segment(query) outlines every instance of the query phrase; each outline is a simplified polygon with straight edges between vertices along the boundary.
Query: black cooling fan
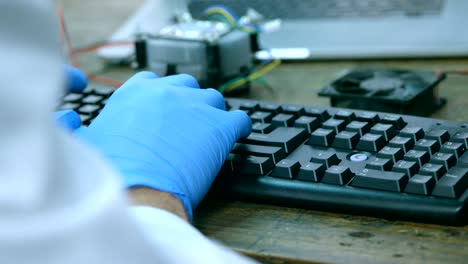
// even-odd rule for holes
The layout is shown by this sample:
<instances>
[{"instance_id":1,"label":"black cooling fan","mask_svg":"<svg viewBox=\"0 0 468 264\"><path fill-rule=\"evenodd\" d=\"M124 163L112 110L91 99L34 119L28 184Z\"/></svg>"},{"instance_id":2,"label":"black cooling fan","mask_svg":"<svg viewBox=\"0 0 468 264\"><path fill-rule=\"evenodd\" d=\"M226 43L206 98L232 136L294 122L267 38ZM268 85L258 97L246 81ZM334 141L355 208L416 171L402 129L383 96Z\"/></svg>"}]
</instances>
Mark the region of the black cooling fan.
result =
<instances>
[{"instance_id":1,"label":"black cooling fan","mask_svg":"<svg viewBox=\"0 0 468 264\"><path fill-rule=\"evenodd\" d=\"M320 91L319 95L331 97L331 106L338 107L406 114L422 116L428 116L445 104L446 100L438 97L437 86L445 77L445 75L438 75L433 72L423 71L416 71L397 69L373 68L355 68L325 87Z\"/></svg>"}]
</instances>

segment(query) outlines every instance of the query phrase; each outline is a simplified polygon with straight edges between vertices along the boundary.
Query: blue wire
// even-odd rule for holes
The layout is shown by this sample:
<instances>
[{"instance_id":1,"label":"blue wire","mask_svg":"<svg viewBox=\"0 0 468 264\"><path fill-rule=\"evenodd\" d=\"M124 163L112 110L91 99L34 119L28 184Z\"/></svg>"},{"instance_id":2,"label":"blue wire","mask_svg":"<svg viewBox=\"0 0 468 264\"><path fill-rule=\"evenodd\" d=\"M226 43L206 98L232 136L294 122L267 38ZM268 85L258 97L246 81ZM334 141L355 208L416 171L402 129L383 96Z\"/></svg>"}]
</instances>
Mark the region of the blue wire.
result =
<instances>
[{"instance_id":1,"label":"blue wire","mask_svg":"<svg viewBox=\"0 0 468 264\"><path fill-rule=\"evenodd\" d=\"M223 9L224 10L230 14L236 21L239 21L240 18L239 17L233 10L226 6L221 4L215 4L217 5L212 5L205 9L204 12L205 13L209 10L215 8Z\"/></svg>"},{"instance_id":2,"label":"blue wire","mask_svg":"<svg viewBox=\"0 0 468 264\"><path fill-rule=\"evenodd\" d=\"M214 9L216 8L221 9L225 11L231 15L234 19L235 21L239 23L240 17L231 9L228 6L220 4L214 4L216 5L212 5L206 8L203 12L205 15L210 9ZM261 31L259 27L256 25L251 24L247 23L243 23L240 25L244 26L249 27L254 30L258 32Z\"/></svg>"}]
</instances>

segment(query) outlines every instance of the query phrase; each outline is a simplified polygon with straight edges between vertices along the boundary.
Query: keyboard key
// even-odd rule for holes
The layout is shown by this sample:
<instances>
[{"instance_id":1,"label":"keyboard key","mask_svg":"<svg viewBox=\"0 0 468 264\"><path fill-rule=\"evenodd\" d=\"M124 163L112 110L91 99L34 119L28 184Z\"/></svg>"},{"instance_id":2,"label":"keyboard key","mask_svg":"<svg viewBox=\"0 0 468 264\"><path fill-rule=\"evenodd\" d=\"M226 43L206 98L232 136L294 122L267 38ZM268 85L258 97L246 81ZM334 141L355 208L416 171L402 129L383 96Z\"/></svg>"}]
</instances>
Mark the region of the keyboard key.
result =
<instances>
[{"instance_id":1,"label":"keyboard key","mask_svg":"<svg viewBox=\"0 0 468 264\"><path fill-rule=\"evenodd\" d=\"M398 130L400 130L405 127L407 123L405 122L401 116L396 115L392 115L386 114L388 115L384 115L380 121L381 123L390 124L394 125Z\"/></svg>"},{"instance_id":2,"label":"keyboard key","mask_svg":"<svg viewBox=\"0 0 468 264\"><path fill-rule=\"evenodd\" d=\"M459 142L450 142L450 141L443 144L439 151L443 153L449 153L454 154L457 159L461 157L466 150L466 148L464 144Z\"/></svg>"},{"instance_id":3,"label":"keyboard key","mask_svg":"<svg viewBox=\"0 0 468 264\"><path fill-rule=\"evenodd\" d=\"M94 94L94 87L89 86L87 87L81 92L84 96L92 94Z\"/></svg>"},{"instance_id":4,"label":"keyboard key","mask_svg":"<svg viewBox=\"0 0 468 264\"><path fill-rule=\"evenodd\" d=\"M221 170L223 174L224 173L228 173L229 174L239 167L238 165L241 161L241 156L237 154L229 153L229 154L224 163Z\"/></svg>"},{"instance_id":5,"label":"keyboard key","mask_svg":"<svg viewBox=\"0 0 468 264\"><path fill-rule=\"evenodd\" d=\"M244 110L248 110L249 112L253 112L259 110L259 105L257 103L253 102L243 102L239 107L239 109Z\"/></svg>"},{"instance_id":6,"label":"keyboard key","mask_svg":"<svg viewBox=\"0 0 468 264\"><path fill-rule=\"evenodd\" d=\"M366 165L365 168L377 170L383 170L387 171L391 170L393 163L390 159L374 158L372 159L370 159Z\"/></svg>"},{"instance_id":7,"label":"keyboard key","mask_svg":"<svg viewBox=\"0 0 468 264\"><path fill-rule=\"evenodd\" d=\"M435 140L437 140L441 146L443 144L450 139L450 135L447 130L439 129L435 130L433 130L426 133L425 138Z\"/></svg>"},{"instance_id":8,"label":"keyboard key","mask_svg":"<svg viewBox=\"0 0 468 264\"><path fill-rule=\"evenodd\" d=\"M236 164L234 163L232 164L238 166L238 168L234 168L234 169L246 174L252 174L265 175L269 173L275 166L271 159L267 157L262 157L252 156L248 156L242 157L240 162Z\"/></svg>"},{"instance_id":9,"label":"keyboard key","mask_svg":"<svg viewBox=\"0 0 468 264\"><path fill-rule=\"evenodd\" d=\"M343 130L346 126L345 120L333 119L329 119L323 123L322 124L322 128L327 129L331 129L335 131L335 133L338 133Z\"/></svg>"},{"instance_id":10,"label":"keyboard key","mask_svg":"<svg viewBox=\"0 0 468 264\"><path fill-rule=\"evenodd\" d=\"M293 125L295 119L296 119L294 115L288 114L278 114L272 118L271 123L273 126L278 127L287 127L292 126L292 123Z\"/></svg>"},{"instance_id":11,"label":"keyboard key","mask_svg":"<svg viewBox=\"0 0 468 264\"><path fill-rule=\"evenodd\" d=\"M358 121L362 121L370 123L372 125L376 123L380 120L379 116L375 113L369 112L361 112L357 114L356 118Z\"/></svg>"},{"instance_id":12,"label":"keyboard key","mask_svg":"<svg viewBox=\"0 0 468 264\"><path fill-rule=\"evenodd\" d=\"M396 136L392 139L391 139L387 146L397 148L401 148L405 153L409 151L414 145L414 140L412 139L413 138Z\"/></svg>"},{"instance_id":13,"label":"keyboard key","mask_svg":"<svg viewBox=\"0 0 468 264\"><path fill-rule=\"evenodd\" d=\"M232 153L243 155L249 155L265 157L269 157L272 159L273 163L277 163L278 162L287 156L283 148L280 147L270 146L255 145L249 144L236 143L232 151Z\"/></svg>"},{"instance_id":14,"label":"keyboard key","mask_svg":"<svg viewBox=\"0 0 468 264\"><path fill-rule=\"evenodd\" d=\"M299 162L287 159L284 159L277 163L271 174L271 176L276 177L292 179L294 179L298 173L300 168L301 167Z\"/></svg>"},{"instance_id":15,"label":"keyboard key","mask_svg":"<svg viewBox=\"0 0 468 264\"><path fill-rule=\"evenodd\" d=\"M427 151L430 155L433 155L440 150L440 144L437 140L421 139L417 141L414 147L415 150Z\"/></svg>"},{"instance_id":16,"label":"keyboard key","mask_svg":"<svg viewBox=\"0 0 468 264\"><path fill-rule=\"evenodd\" d=\"M335 130L319 128L314 131L311 135L307 143L305 144L311 145L322 146L326 147L331 145L334 138L336 134L334 131Z\"/></svg>"},{"instance_id":17,"label":"keyboard key","mask_svg":"<svg viewBox=\"0 0 468 264\"><path fill-rule=\"evenodd\" d=\"M103 97L102 96L94 95L89 95L85 97L82 100L83 103L91 104L95 104L99 102L99 101L103 99Z\"/></svg>"},{"instance_id":18,"label":"keyboard key","mask_svg":"<svg viewBox=\"0 0 468 264\"><path fill-rule=\"evenodd\" d=\"M332 144L332 147L336 148L349 149L351 150L355 148L359 140L359 136L357 132L342 131L336 135L334 140Z\"/></svg>"},{"instance_id":19,"label":"keyboard key","mask_svg":"<svg viewBox=\"0 0 468 264\"><path fill-rule=\"evenodd\" d=\"M464 131L455 133L451 140L455 142L457 142L464 143L466 148L468 148L468 132L462 132Z\"/></svg>"},{"instance_id":20,"label":"keyboard key","mask_svg":"<svg viewBox=\"0 0 468 264\"><path fill-rule=\"evenodd\" d=\"M402 159L405 153L404 152L401 148L385 147L384 147L377 153L377 157L385 159L389 159L394 163L398 162L397 161Z\"/></svg>"},{"instance_id":21,"label":"keyboard key","mask_svg":"<svg viewBox=\"0 0 468 264\"><path fill-rule=\"evenodd\" d=\"M419 169L419 167L417 163L412 161L409 161L401 160L394 164L392 171L396 172L400 172L405 174L409 176L411 176L417 173Z\"/></svg>"},{"instance_id":22,"label":"keyboard key","mask_svg":"<svg viewBox=\"0 0 468 264\"><path fill-rule=\"evenodd\" d=\"M444 153L439 152L435 154L431 157L430 163L432 163L444 165L447 170L456 164L456 158L454 154Z\"/></svg>"},{"instance_id":23,"label":"keyboard key","mask_svg":"<svg viewBox=\"0 0 468 264\"><path fill-rule=\"evenodd\" d=\"M264 133L262 134L269 133L275 128L270 124L268 123L261 123L257 122L252 125L252 132L259 133Z\"/></svg>"},{"instance_id":24,"label":"keyboard key","mask_svg":"<svg viewBox=\"0 0 468 264\"><path fill-rule=\"evenodd\" d=\"M370 133L374 134L378 134L383 135L386 141L390 140L392 138L396 135L397 132L395 126L394 128L393 124L385 124L377 123L371 128Z\"/></svg>"},{"instance_id":25,"label":"keyboard key","mask_svg":"<svg viewBox=\"0 0 468 264\"><path fill-rule=\"evenodd\" d=\"M416 162L419 166L421 166L429 161L430 157L429 153L427 151L411 150L405 154L403 159L407 161L412 161Z\"/></svg>"},{"instance_id":26,"label":"keyboard key","mask_svg":"<svg viewBox=\"0 0 468 264\"><path fill-rule=\"evenodd\" d=\"M269 123L272 119L273 118L273 114L269 112L256 111L250 115L250 120L251 118L252 122Z\"/></svg>"},{"instance_id":27,"label":"keyboard key","mask_svg":"<svg viewBox=\"0 0 468 264\"><path fill-rule=\"evenodd\" d=\"M230 104L231 103L225 100L225 110L227 111L229 111L234 107Z\"/></svg>"},{"instance_id":28,"label":"keyboard key","mask_svg":"<svg viewBox=\"0 0 468 264\"><path fill-rule=\"evenodd\" d=\"M339 185L344 185L348 183L354 175L349 168L345 166L341 166L333 165L326 170L321 182L324 183Z\"/></svg>"},{"instance_id":29,"label":"keyboard key","mask_svg":"<svg viewBox=\"0 0 468 264\"><path fill-rule=\"evenodd\" d=\"M427 163L420 167L419 174L431 176L437 181L447 172L447 170L444 165L440 164Z\"/></svg>"},{"instance_id":30,"label":"keyboard key","mask_svg":"<svg viewBox=\"0 0 468 264\"><path fill-rule=\"evenodd\" d=\"M98 95L106 96L107 97L111 95L115 90L114 88L108 87L96 87L92 89L92 92Z\"/></svg>"},{"instance_id":31,"label":"keyboard key","mask_svg":"<svg viewBox=\"0 0 468 264\"><path fill-rule=\"evenodd\" d=\"M395 172L366 169L360 169L355 175L351 185L355 187L374 189L396 192L402 192L406 185L409 179L407 175L403 173Z\"/></svg>"},{"instance_id":32,"label":"keyboard key","mask_svg":"<svg viewBox=\"0 0 468 264\"><path fill-rule=\"evenodd\" d=\"M268 134L252 133L245 139L243 143L248 143L260 145L275 146L281 147L288 153L292 152L295 149L305 140L307 139L308 135L307 130L300 128L279 127L274 130Z\"/></svg>"},{"instance_id":33,"label":"keyboard key","mask_svg":"<svg viewBox=\"0 0 468 264\"><path fill-rule=\"evenodd\" d=\"M316 117L304 116L302 116L300 117L294 121L294 127L297 127L304 128L310 133L319 127L320 127L321 123Z\"/></svg>"},{"instance_id":34,"label":"keyboard key","mask_svg":"<svg viewBox=\"0 0 468 264\"><path fill-rule=\"evenodd\" d=\"M330 118L330 115L326 110L314 108L308 107L306 108L305 109L305 115L316 117L322 122Z\"/></svg>"},{"instance_id":35,"label":"keyboard key","mask_svg":"<svg viewBox=\"0 0 468 264\"><path fill-rule=\"evenodd\" d=\"M354 153L347 157L351 162L360 162L358 163L365 161L366 159L367 161L369 157L366 153L362 153L358 152L359 153Z\"/></svg>"},{"instance_id":36,"label":"keyboard key","mask_svg":"<svg viewBox=\"0 0 468 264\"><path fill-rule=\"evenodd\" d=\"M458 160L457 162L457 166L465 167L468 168L468 152L467 152L461 156Z\"/></svg>"},{"instance_id":37,"label":"keyboard key","mask_svg":"<svg viewBox=\"0 0 468 264\"><path fill-rule=\"evenodd\" d=\"M320 163L315 163L309 162L301 167L297 176L297 180L307 181L316 182L320 182L323 176L326 169L325 165Z\"/></svg>"},{"instance_id":38,"label":"keyboard key","mask_svg":"<svg viewBox=\"0 0 468 264\"><path fill-rule=\"evenodd\" d=\"M452 168L438 181L433 191L432 195L443 197L452 198L457 198L465 191L468 186L468 168Z\"/></svg>"},{"instance_id":39,"label":"keyboard key","mask_svg":"<svg viewBox=\"0 0 468 264\"><path fill-rule=\"evenodd\" d=\"M282 112L282 108L279 104L269 103L263 103L261 104L260 105L260 110L266 112L270 112L274 114L276 114Z\"/></svg>"},{"instance_id":40,"label":"keyboard key","mask_svg":"<svg viewBox=\"0 0 468 264\"><path fill-rule=\"evenodd\" d=\"M78 102L83 96L83 94L73 93L71 93L64 96L63 100L66 102Z\"/></svg>"},{"instance_id":41,"label":"keyboard key","mask_svg":"<svg viewBox=\"0 0 468 264\"><path fill-rule=\"evenodd\" d=\"M310 160L310 162L322 164L324 164L326 168L328 168L334 165L338 165L341 161L337 156L335 152L321 151L319 151L314 153Z\"/></svg>"},{"instance_id":42,"label":"keyboard key","mask_svg":"<svg viewBox=\"0 0 468 264\"><path fill-rule=\"evenodd\" d=\"M92 116L91 115L83 114L79 114L81 121L82 124L85 125L89 125L92 120Z\"/></svg>"},{"instance_id":43,"label":"keyboard key","mask_svg":"<svg viewBox=\"0 0 468 264\"><path fill-rule=\"evenodd\" d=\"M305 112L303 107L294 105L284 105L283 108L283 112L287 114L291 114L296 116L300 116L304 114Z\"/></svg>"},{"instance_id":44,"label":"keyboard key","mask_svg":"<svg viewBox=\"0 0 468 264\"><path fill-rule=\"evenodd\" d=\"M100 107L99 105L95 105L87 104L89 105L85 105L77 109L77 112L83 114L91 114L101 108Z\"/></svg>"},{"instance_id":45,"label":"keyboard key","mask_svg":"<svg viewBox=\"0 0 468 264\"><path fill-rule=\"evenodd\" d=\"M408 183L405 189L405 192L414 194L425 195L429 195L434 187L436 182L434 178L431 176L417 174L415 175L409 179Z\"/></svg>"},{"instance_id":46,"label":"keyboard key","mask_svg":"<svg viewBox=\"0 0 468 264\"><path fill-rule=\"evenodd\" d=\"M423 129L419 127L405 127L400 131L399 136L403 137L407 137L412 138L415 142L420 139L424 137L424 133L425 134Z\"/></svg>"},{"instance_id":47,"label":"keyboard key","mask_svg":"<svg viewBox=\"0 0 468 264\"><path fill-rule=\"evenodd\" d=\"M356 132L361 136L362 136L370 130L370 125L368 122L358 121L353 121L347 125L346 128L347 131Z\"/></svg>"},{"instance_id":48,"label":"keyboard key","mask_svg":"<svg viewBox=\"0 0 468 264\"><path fill-rule=\"evenodd\" d=\"M79 107L81 105L78 103L66 103L62 105L58 108L61 110L64 110L75 109Z\"/></svg>"},{"instance_id":49,"label":"keyboard key","mask_svg":"<svg viewBox=\"0 0 468 264\"><path fill-rule=\"evenodd\" d=\"M341 119L346 121L347 124L356 118L355 114L351 111L343 110L339 110L334 116L335 119Z\"/></svg>"},{"instance_id":50,"label":"keyboard key","mask_svg":"<svg viewBox=\"0 0 468 264\"><path fill-rule=\"evenodd\" d=\"M386 143L385 138L381 135L380 135L368 133L363 136L360 139L357 145L356 149L359 150L372 152L376 152L380 150L385 144Z\"/></svg>"},{"instance_id":51,"label":"keyboard key","mask_svg":"<svg viewBox=\"0 0 468 264\"><path fill-rule=\"evenodd\" d=\"M232 108L231 110L238 110L242 111L248 115L250 115L250 114L252 111L245 109L236 109Z\"/></svg>"}]
</instances>

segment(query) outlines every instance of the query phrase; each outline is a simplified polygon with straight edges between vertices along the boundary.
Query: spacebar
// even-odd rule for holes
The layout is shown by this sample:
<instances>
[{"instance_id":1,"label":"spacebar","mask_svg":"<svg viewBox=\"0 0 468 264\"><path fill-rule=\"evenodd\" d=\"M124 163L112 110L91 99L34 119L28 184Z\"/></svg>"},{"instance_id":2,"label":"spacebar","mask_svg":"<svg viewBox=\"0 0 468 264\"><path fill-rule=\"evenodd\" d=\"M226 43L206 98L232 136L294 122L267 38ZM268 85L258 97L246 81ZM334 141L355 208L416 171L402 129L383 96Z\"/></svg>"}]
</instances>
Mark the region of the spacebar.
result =
<instances>
[{"instance_id":1,"label":"spacebar","mask_svg":"<svg viewBox=\"0 0 468 264\"><path fill-rule=\"evenodd\" d=\"M308 138L308 134L306 130L301 128L283 127L279 127L274 130L268 134L252 133L244 140L242 142L259 145L276 146L282 147L287 153L291 153L295 149L304 141Z\"/></svg>"}]
</instances>

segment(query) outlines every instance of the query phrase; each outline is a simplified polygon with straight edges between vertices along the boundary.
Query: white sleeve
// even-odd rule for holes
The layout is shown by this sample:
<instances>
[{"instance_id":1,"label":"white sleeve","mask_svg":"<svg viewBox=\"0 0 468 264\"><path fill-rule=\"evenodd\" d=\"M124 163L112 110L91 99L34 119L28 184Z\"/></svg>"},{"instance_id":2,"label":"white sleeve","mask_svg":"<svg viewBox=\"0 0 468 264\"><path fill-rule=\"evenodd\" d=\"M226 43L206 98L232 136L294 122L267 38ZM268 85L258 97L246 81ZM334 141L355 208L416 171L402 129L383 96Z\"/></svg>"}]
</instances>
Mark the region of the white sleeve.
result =
<instances>
[{"instance_id":1,"label":"white sleeve","mask_svg":"<svg viewBox=\"0 0 468 264\"><path fill-rule=\"evenodd\" d=\"M132 216L136 221L139 227L142 228L144 236L154 248L158 248L165 255L159 255L163 259L163 263L216 263L251 264L255 262L228 249L210 240L204 236L197 230L179 217L166 211L160 209L144 206L134 206L129 209Z\"/></svg>"},{"instance_id":2,"label":"white sleeve","mask_svg":"<svg viewBox=\"0 0 468 264\"><path fill-rule=\"evenodd\" d=\"M63 83L64 71L60 55L56 20L51 0L16 0L12 1L0 1L0 201L0 263L46 263L50 264L75 263L178 263L196 263L180 257L186 253L190 257L194 252L190 246L196 247L208 259L227 263L235 259L242 263L242 259L216 246L198 233L188 224L170 218L175 217L161 211L137 210L129 214L126 200L116 173L91 149L75 141L71 136L57 128L52 119L52 111ZM176 236L182 243L191 242L189 248L176 247L174 243Z\"/></svg>"}]
</instances>

